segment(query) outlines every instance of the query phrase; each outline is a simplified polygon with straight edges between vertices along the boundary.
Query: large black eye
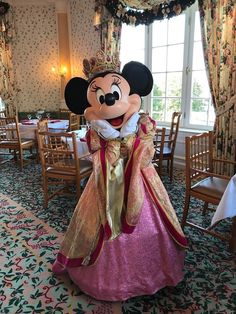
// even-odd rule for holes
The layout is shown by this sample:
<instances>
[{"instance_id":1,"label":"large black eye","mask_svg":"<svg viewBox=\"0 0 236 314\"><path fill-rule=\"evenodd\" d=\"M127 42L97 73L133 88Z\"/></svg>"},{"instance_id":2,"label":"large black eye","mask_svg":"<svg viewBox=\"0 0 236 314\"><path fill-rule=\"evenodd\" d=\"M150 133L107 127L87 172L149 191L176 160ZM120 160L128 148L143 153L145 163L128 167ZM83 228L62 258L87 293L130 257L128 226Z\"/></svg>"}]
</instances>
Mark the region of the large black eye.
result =
<instances>
[{"instance_id":1,"label":"large black eye","mask_svg":"<svg viewBox=\"0 0 236 314\"><path fill-rule=\"evenodd\" d=\"M105 94L102 89L98 89L96 92L96 96L97 100L100 104L103 104L105 101Z\"/></svg>"},{"instance_id":2,"label":"large black eye","mask_svg":"<svg viewBox=\"0 0 236 314\"><path fill-rule=\"evenodd\" d=\"M102 95L99 97L99 101L102 105L105 101L105 99L104 95Z\"/></svg>"},{"instance_id":3,"label":"large black eye","mask_svg":"<svg viewBox=\"0 0 236 314\"><path fill-rule=\"evenodd\" d=\"M113 93L113 96L114 94L116 100L119 100L121 97L121 91L118 85L114 84L111 86L111 93Z\"/></svg>"}]
</instances>

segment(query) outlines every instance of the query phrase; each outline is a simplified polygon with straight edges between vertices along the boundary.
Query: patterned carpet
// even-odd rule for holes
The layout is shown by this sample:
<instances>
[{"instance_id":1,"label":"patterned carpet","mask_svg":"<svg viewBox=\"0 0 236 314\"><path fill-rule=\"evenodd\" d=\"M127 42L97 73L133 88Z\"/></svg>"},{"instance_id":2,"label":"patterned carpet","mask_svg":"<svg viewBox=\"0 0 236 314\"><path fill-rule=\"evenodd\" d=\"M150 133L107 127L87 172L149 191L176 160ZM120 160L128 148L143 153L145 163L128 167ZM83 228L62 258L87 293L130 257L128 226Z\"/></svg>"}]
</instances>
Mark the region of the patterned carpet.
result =
<instances>
[{"instance_id":1,"label":"patterned carpet","mask_svg":"<svg viewBox=\"0 0 236 314\"><path fill-rule=\"evenodd\" d=\"M154 295L133 298L122 303L99 302L84 294L65 277L56 277L51 272L51 265L54 260L61 238L67 227L76 203L74 197L59 197L51 201L48 209L44 210L42 206L41 171L40 166L32 162L26 165L21 173L13 161L0 165L0 216L1 222L0 226L1 238L0 260L1 264L0 277L0 313L99 313L103 314L114 313L140 314L145 313L162 314L173 313L235 313L236 295L236 271L235 256L229 253L225 243L217 239L187 227L185 233L189 241L189 247L186 252L184 280L175 288L165 288ZM184 177L182 171L178 169L175 173L174 181L171 185L168 178L164 176L163 180L179 219L181 218L184 198ZM202 205L195 201L191 201L192 219L196 219L197 209ZM231 224L227 220L220 224L218 228L225 232L229 232ZM203 223L209 224L212 213L204 217Z\"/></svg>"}]
</instances>

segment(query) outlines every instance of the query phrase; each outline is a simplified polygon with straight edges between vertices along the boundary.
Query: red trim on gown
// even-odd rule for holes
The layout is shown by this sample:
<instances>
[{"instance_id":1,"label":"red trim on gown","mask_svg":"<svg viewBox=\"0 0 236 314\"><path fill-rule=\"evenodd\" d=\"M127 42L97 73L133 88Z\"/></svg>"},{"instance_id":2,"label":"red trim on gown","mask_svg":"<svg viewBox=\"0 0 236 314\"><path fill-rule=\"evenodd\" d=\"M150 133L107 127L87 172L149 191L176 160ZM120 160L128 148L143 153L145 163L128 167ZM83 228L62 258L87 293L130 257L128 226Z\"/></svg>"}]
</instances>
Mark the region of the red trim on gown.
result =
<instances>
[{"instance_id":1,"label":"red trim on gown","mask_svg":"<svg viewBox=\"0 0 236 314\"><path fill-rule=\"evenodd\" d=\"M125 300L138 295L149 295L154 293L166 286L176 286L183 278L184 250L175 243L169 234L158 212L155 208L146 191L139 222L134 230L131 234L122 234L112 241L104 241L102 250L96 262L92 266L69 267L66 269L70 277L73 281L82 291L99 300L112 301L118 301Z\"/></svg>"}]
</instances>

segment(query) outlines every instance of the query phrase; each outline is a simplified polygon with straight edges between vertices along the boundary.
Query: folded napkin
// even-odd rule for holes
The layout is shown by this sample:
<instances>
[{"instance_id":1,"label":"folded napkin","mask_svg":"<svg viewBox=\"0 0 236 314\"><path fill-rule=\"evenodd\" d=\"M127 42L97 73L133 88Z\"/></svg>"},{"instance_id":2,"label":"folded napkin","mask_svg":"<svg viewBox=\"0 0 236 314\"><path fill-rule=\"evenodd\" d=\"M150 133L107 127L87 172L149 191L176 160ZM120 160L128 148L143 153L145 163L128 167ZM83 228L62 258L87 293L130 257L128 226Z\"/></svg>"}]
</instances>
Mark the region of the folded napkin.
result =
<instances>
[{"instance_id":1,"label":"folded napkin","mask_svg":"<svg viewBox=\"0 0 236 314\"><path fill-rule=\"evenodd\" d=\"M87 138L80 138L80 142L87 142L86 139Z\"/></svg>"},{"instance_id":2,"label":"folded napkin","mask_svg":"<svg viewBox=\"0 0 236 314\"><path fill-rule=\"evenodd\" d=\"M35 125L35 123L34 122L26 121L21 121L22 125Z\"/></svg>"}]
</instances>

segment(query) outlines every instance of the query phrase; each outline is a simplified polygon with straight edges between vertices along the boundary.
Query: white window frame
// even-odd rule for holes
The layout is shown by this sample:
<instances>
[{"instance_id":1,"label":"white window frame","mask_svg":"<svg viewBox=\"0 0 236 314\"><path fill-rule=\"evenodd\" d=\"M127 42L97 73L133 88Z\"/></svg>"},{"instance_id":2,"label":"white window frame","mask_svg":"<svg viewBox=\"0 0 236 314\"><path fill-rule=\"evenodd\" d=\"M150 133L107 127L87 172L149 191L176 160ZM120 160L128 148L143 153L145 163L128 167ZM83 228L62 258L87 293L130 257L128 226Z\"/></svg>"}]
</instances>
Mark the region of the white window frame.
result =
<instances>
[{"instance_id":1,"label":"white window frame","mask_svg":"<svg viewBox=\"0 0 236 314\"><path fill-rule=\"evenodd\" d=\"M184 47L184 55L182 75L182 86L181 109L182 113L183 113L180 126L185 129L200 130L212 130L213 126L202 125L194 124L190 124L190 116L191 94L192 75L188 75L192 73L193 50L194 36L195 13L198 9L197 2L195 2L190 8L181 14L186 14L185 23L185 30ZM152 24L145 27L145 44L144 57L145 63L151 70L152 66ZM153 94L149 94L149 95L143 98L143 107L145 111L151 114L152 110L151 106L152 102L151 99ZM171 123L162 121L157 121L159 125L167 126Z\"/></svg>"}]
</instances>

